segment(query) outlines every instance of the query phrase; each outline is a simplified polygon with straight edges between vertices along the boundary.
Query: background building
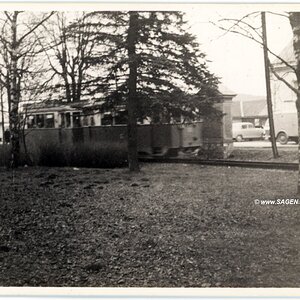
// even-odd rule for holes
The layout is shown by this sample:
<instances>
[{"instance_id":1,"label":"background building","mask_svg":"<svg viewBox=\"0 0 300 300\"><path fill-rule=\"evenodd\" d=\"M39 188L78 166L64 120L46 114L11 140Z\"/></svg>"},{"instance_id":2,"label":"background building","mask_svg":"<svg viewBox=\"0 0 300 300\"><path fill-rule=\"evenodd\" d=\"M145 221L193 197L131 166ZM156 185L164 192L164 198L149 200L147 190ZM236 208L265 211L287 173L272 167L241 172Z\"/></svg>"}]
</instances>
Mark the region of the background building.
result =
<instances>
[{"instance_id":1,"label":"background building","mask_svg":"<svg viewBox=\"0 0 300 300\"><path fill-rule=\"evenodd\" d=\"M268 118L267 105L266 98L263 96L256 96L243 94L239 94L233 99L232 106L232 116L233 122L250 122L256 126L262 126L264 127Z\"/></svg>"}]
</instances>

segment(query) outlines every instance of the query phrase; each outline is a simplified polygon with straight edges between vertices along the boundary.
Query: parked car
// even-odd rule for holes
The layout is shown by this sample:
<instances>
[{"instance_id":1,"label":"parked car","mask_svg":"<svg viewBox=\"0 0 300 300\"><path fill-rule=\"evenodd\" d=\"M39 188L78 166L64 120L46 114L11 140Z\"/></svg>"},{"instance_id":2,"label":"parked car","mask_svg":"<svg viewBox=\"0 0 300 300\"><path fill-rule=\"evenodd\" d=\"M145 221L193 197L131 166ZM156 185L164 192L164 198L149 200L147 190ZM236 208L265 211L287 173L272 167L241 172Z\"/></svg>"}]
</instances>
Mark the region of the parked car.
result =
<instances>
[{"instance_id":1,"label":"parked car","mask_svg":"<svg viewBox=\"0 0 300 300\"><path fill-rule=\"evenodd\" d=\"M260 128L256 128L252 123L248 122L240 122L238 123L233 123L232 126L232 133L233 139L234 139L239 142L240 142L246 139L264 139L265 134L264 133L264 129Z\"/></svg>"}]
</instances>

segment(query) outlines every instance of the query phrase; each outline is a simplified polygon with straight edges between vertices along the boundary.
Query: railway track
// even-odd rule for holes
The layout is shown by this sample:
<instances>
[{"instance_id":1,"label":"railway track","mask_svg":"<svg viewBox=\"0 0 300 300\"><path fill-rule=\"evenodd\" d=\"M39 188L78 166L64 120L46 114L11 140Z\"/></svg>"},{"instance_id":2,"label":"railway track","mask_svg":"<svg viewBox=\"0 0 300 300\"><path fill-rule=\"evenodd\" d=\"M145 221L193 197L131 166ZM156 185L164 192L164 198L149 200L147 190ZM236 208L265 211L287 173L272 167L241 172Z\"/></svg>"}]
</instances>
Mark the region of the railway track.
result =
<instances>
[{"instance_id":1,"label":"railway track","mask_svg":"<svg viewBox=\"0 0 300 300\"><path fill-rule=\"evenodd\" d=\"M182 158L174 157L176 158L156 157L143 157L139 160L143 162L156 163L180 163L189 164L210 165L217 166L240 167L250 168L271 169L290 170L297 171L299 166L298 163L267 162L255 161L246 161L224 160L204 160L193 158Z\"/></svg>"}]
</instances>

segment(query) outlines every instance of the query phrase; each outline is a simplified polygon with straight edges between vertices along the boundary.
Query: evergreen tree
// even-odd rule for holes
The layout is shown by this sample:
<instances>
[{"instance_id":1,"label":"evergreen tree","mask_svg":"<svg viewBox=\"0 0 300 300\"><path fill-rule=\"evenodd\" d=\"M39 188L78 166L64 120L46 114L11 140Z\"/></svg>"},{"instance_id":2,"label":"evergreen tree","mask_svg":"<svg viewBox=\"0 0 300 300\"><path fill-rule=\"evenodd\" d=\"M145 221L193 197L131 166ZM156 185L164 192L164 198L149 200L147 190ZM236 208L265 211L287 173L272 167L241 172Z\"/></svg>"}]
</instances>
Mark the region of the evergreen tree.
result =
<instances>
[{"instance_id":1,"label":"evergreen tree","mask_svg":"<svg viewBox=\"0 0 300 300\"><path fill-rule=\"evenodd\" d=\"M168 122L181 116L191 120L197 119L202 115L206 116L217 111L213 108L213 104L221 98L217 89L218 79L208 70L204 53L200 52L199 47L194 36L187 32L187 24L184 20L184 14L180 12L169 12L152 11L148 12L94 12L89 14L90 25L98 28L95 38L102 47L103 54L90 60L91 65L99 65L99 75L89 82L94 88L90 90L90 95L96 95L102 92L104 96L106 109L112 110L126 105L128 113L128 136L129 164L130 170L138 170L137 155L136 122L148 118L153 122ZM97 83L96 87L93 83Z\"/></svg>"},{"instance_id":2,"label":"evergreen tree","mask_svg":"<svg viewBox=\"0 0 300 300\"><path fill-rule=\"evenodd\" d=\"M149 116L152 121L167 121L171 118L182 115L192 119L202 114L213 112L212 105L219 97L217 89L218 79L208 70L204 53L200 52L199 47L194 36L187 32L187 24L184 20L184 14L180 12L136 12L137 20L134 26L136 27L135 52L134 58L137 65L137 86L136 91L138 110L137 116L140 121ZM100 28L97 34L97 39L106 48L102 55L93 58L93 64L100 66L107 72L101 72L101 76L95 78L94 82L101 83L91 91L92 95L103 91L107 106L111 108L127 103L128 95L129 65L130 59L127 51L129 39L128 40L130 12L95 12L90 14L91 20Z\"/></svg>"}]
</instances>

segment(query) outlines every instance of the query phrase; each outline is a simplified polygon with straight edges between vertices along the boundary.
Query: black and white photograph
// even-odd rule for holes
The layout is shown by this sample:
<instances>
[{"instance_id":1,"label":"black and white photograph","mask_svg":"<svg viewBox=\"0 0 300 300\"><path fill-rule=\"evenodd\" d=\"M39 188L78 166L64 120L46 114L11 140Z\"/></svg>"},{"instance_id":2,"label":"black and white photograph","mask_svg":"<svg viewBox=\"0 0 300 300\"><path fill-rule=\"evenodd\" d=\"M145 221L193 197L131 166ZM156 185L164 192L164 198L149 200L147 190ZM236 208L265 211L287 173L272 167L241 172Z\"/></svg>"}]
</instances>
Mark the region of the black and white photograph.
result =
<instances>
[{"instance_id":1,"label":"black and white photograph","mask_svg":"<svg viewBox=\"0 0 300 300\"><path fill-rule=\"evenodd\" d=\"M300 145L300 5L268 4L154 4L80 3L9 6L0 4L0 287L163 288L199 288L206 291L218 288L300 288Z\"/></svg>"}]
</instances>

